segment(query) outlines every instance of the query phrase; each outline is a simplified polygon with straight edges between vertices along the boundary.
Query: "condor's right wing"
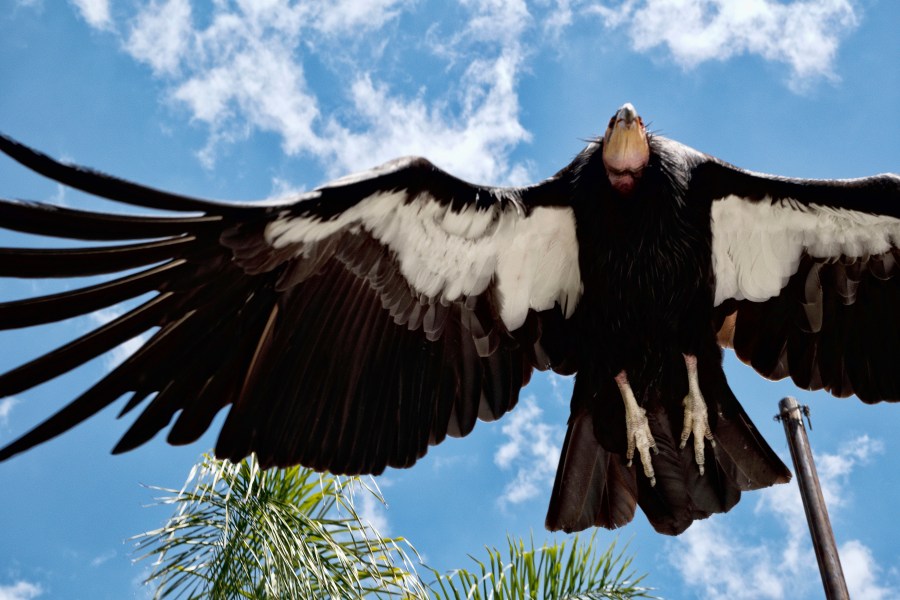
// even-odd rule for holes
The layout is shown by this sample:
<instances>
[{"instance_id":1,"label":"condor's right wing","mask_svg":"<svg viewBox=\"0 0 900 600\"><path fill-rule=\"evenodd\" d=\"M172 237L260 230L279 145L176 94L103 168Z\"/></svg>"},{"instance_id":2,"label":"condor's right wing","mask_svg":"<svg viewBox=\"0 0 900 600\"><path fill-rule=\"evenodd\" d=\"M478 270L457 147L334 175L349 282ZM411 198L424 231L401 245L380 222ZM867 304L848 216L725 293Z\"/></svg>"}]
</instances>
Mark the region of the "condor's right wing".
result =
<instances>
[{"instance_id":1,"label":"condor's right wing","mask_svg":"<svg viewBox=\"0 0 900 600\"><path fill-rule=\"evenodd\" d=\"M301 464L338 473L379 473L387 466L408 467L445 436L469 434L477 418L496 419L511 409L534 367L574 370L564 331L581 293L574 214L567 204L565 173L536 186L517 189L481 187L457 179L421 159L404 159L327 185L285 203L233 204L185 198L56 161L1 136L0 149L27 167L64 184L107 199L168 212L159 216L102 214L29 202L0 200L0 227L37 235L122 243L64 249L0 248L0 276L38 279L106 274L106 281L66 292L0 303L0 329L28 327L82 315L152 293L149 300L81 337L0 376L0 397L25 393L140 334L155 330L134 354L46 421L0 451L0 461L59 435L128 393L122 414L140 406L142 411L113 451L123 452L142 444L171 423L167 441L180 445L198 439L221 408L230 407L215 450L218 456L237 460L255 451L263 465Z\"/></svg>"}]
</instances>

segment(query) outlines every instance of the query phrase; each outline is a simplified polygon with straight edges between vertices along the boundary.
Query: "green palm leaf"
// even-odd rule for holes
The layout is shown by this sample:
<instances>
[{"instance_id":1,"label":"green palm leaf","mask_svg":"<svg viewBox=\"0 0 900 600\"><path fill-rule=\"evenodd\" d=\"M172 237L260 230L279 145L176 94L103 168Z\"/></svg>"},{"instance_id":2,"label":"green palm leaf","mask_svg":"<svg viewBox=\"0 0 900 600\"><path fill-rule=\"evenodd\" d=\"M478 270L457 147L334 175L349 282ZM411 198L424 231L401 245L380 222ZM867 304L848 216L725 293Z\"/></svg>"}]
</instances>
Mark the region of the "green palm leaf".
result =
<instances>
[{"instance_id":1,"label":"green palm leaf","mask_svg":"<svg viewBox=\"0 0 900 600\"><path fill-rule=\"evenodd\" d=\"M175 505L176 512L162 528L136 536L141 558L155 558L155 569L147 581L157 586L156 597L219 598L333 598L386 597L425 598L427 593L405 551L402 538L383 538L370 526L362 521L352 506L353 493L379 493L356 478L340 478L297 467L263 472L253 457L236 464L215 460L207 455L193 469L182 491L164 490L168 495L158 502Z\"/></svg>"},{"instance_id":2,"label":"green palm leaf","mask_svg":"<svg viewBox=\"0 0 900 600\"><path fill-rule=\"evenodd\" d=\"M615 541L602 553L596 552L597 530L586 541L577 534L562 542L535 547L533 538L527 546L524 540L509 538L506 558L497 548L486 548L488 557L485 562L472 557L478 568L473 571L462 569L443 575L433 570L436 580L431 586L438 598L461 600L553 600L574 599L593 600L602 599L619 600L633 598L651 598L649 589L640 585L645 576L637 576L631 569L632 558L626 557L624 549L617 553Z\"/></svg>"},{"instance_id":3,"label":"green palm leaf","mask_svg":"<svg viewBox=\"0 0 900 600\"><path fill-rule=\"evenodd\" d=\"M597 599L650 598L648 589L640 585L643 578L631 571L631 558L616 550L615 542L603 553L596 552L596 532L586 541L576 535L563 542L540 546L509 538L506 556L495 548L487 548L487 561L473 559L479 567L473 571L461 569L444 574L431 570L436 580L425 585L407 551L416 552L403 538L384 538L353 509L354 493L371 493L384 502L372 479L340 478L299 467L262 471L253 457L236 464L204 455L180 491L155 488L169 494L158 501L176 506L175 513L162 528L135 536L141 557L155 559L154 570L146 582L155 586L157 598L381 598L478 600Z\"/></svg>"}]
</instances>

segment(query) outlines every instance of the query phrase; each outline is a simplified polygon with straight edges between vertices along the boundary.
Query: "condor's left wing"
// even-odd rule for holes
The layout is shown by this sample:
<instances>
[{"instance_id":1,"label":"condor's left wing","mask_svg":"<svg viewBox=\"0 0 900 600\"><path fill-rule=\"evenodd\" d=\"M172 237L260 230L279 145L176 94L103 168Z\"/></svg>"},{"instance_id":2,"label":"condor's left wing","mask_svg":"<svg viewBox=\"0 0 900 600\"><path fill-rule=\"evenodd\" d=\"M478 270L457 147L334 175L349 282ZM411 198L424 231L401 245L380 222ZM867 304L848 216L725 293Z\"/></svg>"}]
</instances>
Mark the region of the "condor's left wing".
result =
<instances>
[{"instance_id":1,"label":"condor's left wing","mask_svg":"<svg viewBox=\"0 0 900 600\"><path fill-rule=\"evenodd\" d=\"M143 410L114 450L125 451L144 443L175 419L167 438L173 444L191 443L205 431L220 408L231 407L215 447L218 456L237 460L254 451L263 465L301 464L338 473L378 473L388 466L409 466L448 435L468 435L478 418L495 420L511 408L534 368L572 371L564 329L582 291L573 211L566 204L567 172L536 186L514 189L474 186L445 173L422 158L405 159L326 185L289 202L252 204L217 203L170 194L55 161L1 136L0 150L30 168L61 183L115 201L170 212L160 216L100 214L30 202L0 200L0 227L37 235L121 243L63 249L0 248L0 277L45 278L109 275L105 281L61 293L0 303L0 329L22 328L82 315L150 294L143 303L81 337L0 376L0 398L21 393L70 370L140 334L155 330L135 353L63 409L0 451L1 461L64 432L129 392L123 414L140 405Z\"/></svg>"},{"instance_id":2,"label":"condor's left wing","mask_svg":"<svg viewBox=\"0 0 900 600\"><path fill-rule=\"evenodd\" d=\"M895 362L900 353L900 177L891 173L850 180L806 180L769 176L745 171L708 157L694 167L689 194L711 201L712 248L715 277L715 301L725 322L724 336L740 358L769 379L790 376L798 387L811 390L824 389L841 398L855 393L863 402L900 401L900 371Z\"/></svg>"}]
</instances>

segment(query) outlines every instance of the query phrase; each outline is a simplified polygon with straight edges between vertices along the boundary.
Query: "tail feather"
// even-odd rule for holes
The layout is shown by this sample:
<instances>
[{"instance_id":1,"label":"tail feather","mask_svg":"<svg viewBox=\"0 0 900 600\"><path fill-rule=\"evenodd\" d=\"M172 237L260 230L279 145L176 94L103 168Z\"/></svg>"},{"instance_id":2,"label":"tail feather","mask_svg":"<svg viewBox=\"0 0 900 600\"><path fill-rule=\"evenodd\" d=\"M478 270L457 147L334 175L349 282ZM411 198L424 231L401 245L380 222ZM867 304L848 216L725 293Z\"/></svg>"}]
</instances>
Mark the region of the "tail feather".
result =
<instances>
[{"instance_id":1,"label":"tail feather","mask_svg":"<svg viewBox=\"0 0 900 600\"><path fill-rule=\"evenodd\" d=\"M566 532L580 531L592 526L600 526L611 529L623 526L633 519L638 501L638 488L634 471L624 466L620 456L605 450L596 439L592 416L585 411L571 417L563 447L545 524L550 531L562 530Z\"/></svg>"},{"instance_id":2,"label":"tail feather","mask_svg":"<svg viewBox=\"0 0 900 600\"><path fill-rule=\"evenodd\" d=\"M646 478L639 478L639 505L656 531L670 535L678 535L688 528L694 521L706 518L713 514L727 512L740 500L741 490L725 474L732 470L730 457L714 457L710 443L706 442L704 473L702 476L695 460L692 444L688 444L683 450L680 446L681 414L676 422L659 402L649 402L647 408L648 421L659 453L652 457L656 478L656 486L651 486Z\"/></svg>"},{"instance_id":3,"label":"tail feather","mask_svg":"<svg viewBox=\"0 0 900 600\"><path fill-rule=\"evenodd\" d=\"M739 501L742 492L789 481L791 474L757 431L729 389L720 364L700 359L701 390L709 406L716 443L715 449L706 441L705 473L700 475L691 443L684 449L679 447L682 416L680 399L686 390L683 373L679 371L677 380L664 382L658 389L669 390L667 396L659 396L655 391L644 394L642 402L658 452L651 457L656 479L654 486L643 473L639 458L635 456L632 467L625 466L621 432L625 426L623 417L609 418L618 413L621 401L612 385L601 386L597 394L587 379L577 380L573 398L573 412L564 444L545 524L552 530L577 531L592 526L617 528L631 521L638 505L656 531L677 536L697 520L728 511Z\"/></svg>"},{"instance_id":4,"label":"tail feather","mask_svg":"<svg viewBox=\"0 0 900 600\"><path fill-rule=\"evenodd\" d=\"M714 450L717 463L723 467L728 478L742 491L755 490L790 481L791 473L761 436L735 398L734 403L720 413L716 430L717 445Z\"/></svg>"},{"instance_id":5,"label":"tail feather","mask_svg":"<svg viewBox=\"0 0 900 600\"><path fill-rule=\"evenodd\" d=\"M714 499L719 495L712 480L700 476L691 452L680 449L669 425L666 413L658 403L647 407L648 422L656 444L657 453L653 454L651 459L655 474L656 484L651 486L647 477L639 477L639 505L647 518L656 531L670 535L676 535L684 531L694 520L706 518L714 511L721 512ZM638 463L639 459L635 457L634 462ZM641 467L635 463L636 470Z\"/></svg>"},{"instance_id":6,"label":"tail feather","mask_svg":"<svg viewBox=\"0 0 900 600\"><path fill-rule=\"evenodd\" d=\"M721 366L721 350L713 354L698 357L698 370L702 392L710 403L709 411L717 444L714 450L715 460L727 477L741 491L755 490L790 481L792 474L761 435L731 390Z\"/></svg>"}]
</instances>

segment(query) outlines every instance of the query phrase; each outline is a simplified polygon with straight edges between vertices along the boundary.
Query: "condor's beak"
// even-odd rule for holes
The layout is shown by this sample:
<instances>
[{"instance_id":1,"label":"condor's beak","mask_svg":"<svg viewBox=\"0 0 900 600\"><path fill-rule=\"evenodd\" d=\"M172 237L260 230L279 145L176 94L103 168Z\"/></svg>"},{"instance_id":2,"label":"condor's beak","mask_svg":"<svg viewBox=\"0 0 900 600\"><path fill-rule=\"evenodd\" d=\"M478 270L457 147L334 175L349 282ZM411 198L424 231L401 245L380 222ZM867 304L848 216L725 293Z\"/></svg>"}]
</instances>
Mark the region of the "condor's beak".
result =
<instances>
[{"instance_id":1,"label":"condor's beak","mask_svg":"<svg viewBox=\"0 0 900 600\"><path fill-rule=\"evenodd\" d=\"M646 132L640 117L630 103L625 103L611 119L604 137L602 153L604 163L611 181L615 187L621 191L631 191L636 179L640 177L641 172L649 161L650 150Z\"/></svg>"}]
</instances>

